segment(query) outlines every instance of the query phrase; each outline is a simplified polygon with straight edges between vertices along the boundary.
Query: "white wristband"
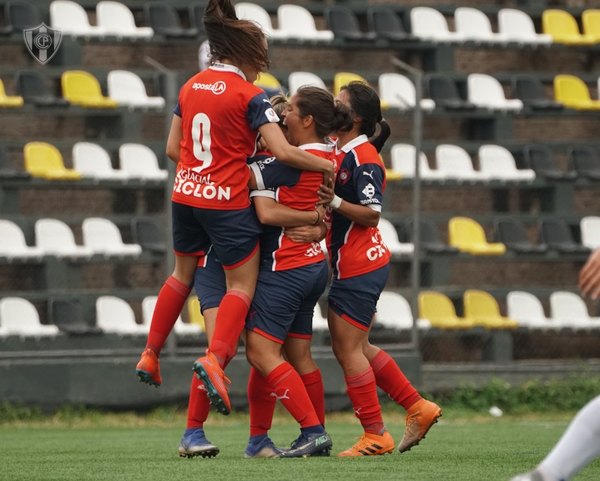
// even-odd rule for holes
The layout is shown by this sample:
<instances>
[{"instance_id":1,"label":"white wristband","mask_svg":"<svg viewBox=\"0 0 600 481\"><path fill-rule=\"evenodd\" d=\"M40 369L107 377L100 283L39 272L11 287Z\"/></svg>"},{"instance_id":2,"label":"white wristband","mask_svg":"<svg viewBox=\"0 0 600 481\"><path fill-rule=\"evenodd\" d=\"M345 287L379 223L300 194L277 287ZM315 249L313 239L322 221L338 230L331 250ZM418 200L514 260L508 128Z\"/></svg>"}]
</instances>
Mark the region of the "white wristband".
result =
<instances>
[{"instance_id":1,"label":"white wristband","mask_svg":"<svg viewBox=\"0 0 600 481\"><path fill-rule=\"evenodd\" d=\"M337 209L341 206L342 200L343 199L336 195L334 195L334 197L330 203L329 202L329 207L331 207L333 209Z\"/></svg>"}]
</instances>

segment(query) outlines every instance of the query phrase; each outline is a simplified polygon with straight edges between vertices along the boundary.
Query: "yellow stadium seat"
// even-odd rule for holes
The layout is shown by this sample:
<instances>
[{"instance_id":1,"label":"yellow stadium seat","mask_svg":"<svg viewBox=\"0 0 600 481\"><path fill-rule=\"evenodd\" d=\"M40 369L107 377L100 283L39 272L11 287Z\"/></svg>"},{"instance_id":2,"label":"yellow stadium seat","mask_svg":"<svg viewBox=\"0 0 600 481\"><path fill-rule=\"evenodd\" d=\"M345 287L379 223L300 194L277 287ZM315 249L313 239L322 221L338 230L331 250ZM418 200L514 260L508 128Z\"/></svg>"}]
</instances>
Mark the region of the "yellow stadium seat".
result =
<instances>
[{"instance_id":1,"label":"yellow stadium seat","mask_svg":"<svg viewBox=\"0 0 600 481\"><path fill-rule=\"evenodd\" d=\"M542 15L542 20L544 33L551 35L555 42L570 45L591 45L597 42L597 39L587 34L582 34L579 29L576 19L569 13L565 11L556 9L550 9L544 11Z\"/></svg>"},{"instance_id":2,"label":"yellow stadium seat","mask_svg":"<svg viewBox=\"0 0 600 481\"><path fill-rule=\"evenodd\" d=\"M392 169L387 169L386 167L386 180L389 181L395 181L400 180L404 177L401 173L396 171Z\"/></svg>"},{"instance_id":3,"label":"yellow stadium seat","mask_svg":"<svg viewBox=\"0 0 600 481\"><path fill-rule=\"evenodd\" d=\"M471 319L465 318L459 318L456 313L453 303L447 296L441 293L433 291L424 291L419 294L418 300L419 308L419 318L429 320L432 327L443 329L468 329L474 327L474 323Z\"/></svg>"},{"instance_id":4,"label":"yellow stadium seat","mask_svg":"<svg viewBox=\"0 0 600 481\"><path fill-rule=\"evenodd\" d=\"M511 329L519 327L517 321L507 317L502 316L497 302L495 298L485 291L471 289L465 291L463 297L465 316L473 321L475 325L482 326L491 329Z\"/></svg>"},{"instance_id":5,"label":"yellow stadium seat","mask_svg":"<svg viewBox=\"0 0 600 481\"><path fill-rule=\"evenodd\" d=\"M24 147L24 162L25 170L35 177L39 177L50 180L79 180L82 176L80 172L65 167L62 155L55 146L44 142L29 142Z\"/></svg>"},{"instance_id":6,"label":"yellow stadium seat","mask_svg":"<svg viewBox=\"0 0 600 481\"><path fill-rule=\"evenodd\" d=\"M488 243L482 226L472 219L464 217L455 217L449 220L449 244L460 251L474 255L503 255L506 251L506 246L501 243Z\"/></svg>"},{"instance_id":7,"label":"yellow stadium seat","mask_svg":"<svg viewBox=\"0 0 600 481\"><path fill-rule=\"evenodd\" d=\"M567 107L579 110L600 110L600 101L591 99L588 86L578 77L570 75L557 75L554 79L554 83L555 99Z\"/></svg>"},{"instance_id":8,"label":"yellow stadium seat","mask_svg":"<svg viewBox=\"0 0 600 481\"><path fill-rule=\"evenodd\" d=\"M338 72L334 75L333 88L333 94L338 95L342 88L344 86L354 81L361 82L372 87L367 80L363 77L355 73L347 72ZM381 100L381 108L385 109L389 108L389 103Z\"/></svg>"},{"instance_id":9,"label":"yellow stadium seat","mask_svg":"<svg viewBox=\"0 0 600 481\"><path fill-rule=\"evenodd\" d=\"M17 108L23 106L24 102L23 97L19 96L7 96L5 90L4 83L0 78L0 108L6 107L9 108Z\"/></svg>"},{"instance_id":10,"label":"yellow stadium seat","mask_svg":"<svg viewBox=\"0 0 600 481\"><path fill-rule=\"evenodd\" d=\"M600 42L600 9L587 9L582 14L582 21L584 34L589 37L594 39L596 43Z\"/></svg>"},{"instance_id":11,"label":"yellow stadium seat","mask_svg":"<svg viewBox=\"0 0 600 481\"><path fill-rule=\"evenodd\" d=\"M118 102L111 98L103 96L98 80L91 74L85 71L73 70L63 72L61 79L61 84L64 98L72 104L90 108L117 108Z\"/></svg>"},{"instance_id":12,"label":"yellow stadium seat","mask_svg":"<svg viewBox=\"0 0 600 481\"><path fill-rule=\"evenodd\" d=\"M254 84L264 89L278 90L281 91L283 90L281 84L275 76L270 73L266 72L261 72L258 77Z\"/></svg>"},{"instance_id":13,"label":"yellow stadium seat","mask_svg":"<svg viewBox=\"0 0 600 481\"><path fill-rule=\"evenodd\" d=\"M187 303L187 316L189 324L194 324L199 325L203 333L205 331L205 321L200 309L200 304L198 299L195 295L191 295Z\"/></svg>"}]
</instances>

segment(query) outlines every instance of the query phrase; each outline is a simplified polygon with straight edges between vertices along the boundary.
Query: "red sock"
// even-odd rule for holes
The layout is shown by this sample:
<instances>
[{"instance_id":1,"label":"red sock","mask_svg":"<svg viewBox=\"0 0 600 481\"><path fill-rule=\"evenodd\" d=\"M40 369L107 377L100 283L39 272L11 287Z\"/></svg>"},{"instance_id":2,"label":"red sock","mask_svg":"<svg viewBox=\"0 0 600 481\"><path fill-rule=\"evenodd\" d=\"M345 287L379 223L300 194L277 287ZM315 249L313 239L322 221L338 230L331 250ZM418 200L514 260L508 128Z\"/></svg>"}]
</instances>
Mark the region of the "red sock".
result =
<instances>
[{"instance_id":1,"label":"red sock","mask_svg":"<svg viewBox=\"0 0 600 481\"><path fill-rule=\"evenodd\" d=\"M358 375L345 377L348 395L352 403L356 417L360 420L361 424L366 432L381 435L384 429L384 425L380 406L377 394L377 388L373 371L370 366L366 371Z\"/></svg>"},{"instance_id":2,"label":"red sock","mask_svg":"<svg viewBox=\"0 0 600 481\"><path fill-rule=\"evenodd\" d=\"M249 407L250 423L250 436L267 434L271 427L276 403L276 397L271 395L272 389L266 378L261 375L256 369L252 367L249 376L247 390Z\"/></svg>"},{"instance_id":3,"label":"red sock","mask_svg":"<svg viewBox=\"0 0 600 481\"><path fill-rule=\"evenodd\" d=\"M194 374L191 382L188 407L188 414L186 428L202 428L208 416L210 407L209 399L203 385L202 381L198 379L196 375Z\"/></svg>"},{"instance_id":4,"label":"red sock","mask_svg":"<svg viewBox=\"0 0 600 481\"><path fill-rule=\"evenodd\" d=\"M422 398L403 373L392 357L381 349L378 354L372 359L371 366L375 375L377 385L385 392L398 404L407 409Z\"/></svg>"},{"instance_id":5,"label":"red sock","mask_svg":"<svg viewBox=\"0 0 600 481\"><path fill-rule=\"evenodd\" d=\"M159 356L165 342L182 310L183 306L189 295L191 287L183 284L171 275L165 282L159 293L155 308L153 313L149 332L146 347L151 349Z\"/></svg>"},{"instance_id":6,"label":"red sock","mask_svg":"<svg viewBox=\"0 0 600 481\"><path fill-rule=\"evenodd\" d=\"M238 290L232 290L227 292L221 301L217 314L215 330L208 349L216 356L222 368L235 355L239 338L244 327L247 314L251 304L251 298L245 293Z\"/></svg>"},{"instance_id":7,"label":"red sock","mask_svg":"<svg viewBox=\"0 0 600 481\"><path fill-rule=\"evenodd\" d=\"M273 394L296 420L300 424L301 428L305 428L320 425L319 419L298 373L288 362L284 362L268 373L267 380L274 392Z\"/></svg>"},{"instance_id":8,"label":"red sock","mask_svg":"<svg viewBox=\"0 0 600 481\"><path fill-rule=\"evenodd\" d=\"M322 378L321 371L318 369L314 371L300 376L318 417L321 425L325 426L325 417L324 388Z\"/></svg>"}]
</instances>

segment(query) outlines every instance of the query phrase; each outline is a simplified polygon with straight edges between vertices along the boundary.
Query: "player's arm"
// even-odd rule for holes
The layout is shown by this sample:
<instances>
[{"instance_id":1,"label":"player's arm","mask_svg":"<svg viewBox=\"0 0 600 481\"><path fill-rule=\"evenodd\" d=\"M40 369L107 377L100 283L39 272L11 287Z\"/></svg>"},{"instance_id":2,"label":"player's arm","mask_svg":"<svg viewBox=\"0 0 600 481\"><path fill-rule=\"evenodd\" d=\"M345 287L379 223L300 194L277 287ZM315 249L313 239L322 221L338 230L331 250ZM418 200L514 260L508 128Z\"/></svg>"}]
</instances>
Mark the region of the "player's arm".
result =
<instances>
[{"instance_id":1,"label":"player's arm","mask_svg":"<svg viewBox=\"0 0 600 481\"><path fill-rule=\"evenodd\" d=\"M328 205L337 212L343 215L357 224L368 227L375 227L378 225L380 217L380 211L374 206L370 206L355 204L335 196L334 201ZM336 199L339 203L339 206L336 202Z\"/></svg>"},{"instance_id":2,"label":"player's arm","mask_svg":"<svg viewBox=\"0 0 600 481\"><path fill-rule=\"evenodd\" d=\"M582 292L585 296L589 296L594 300L600 297L600 249L598 249L592 253L584 266L581 270L579 276L579 286Z\"/></svg>"},{"instance_id":3,"label":"player's arm","mask_svg":"<svg viewBox=\"0 0 600 481\"><path fill-rule=\"evenodd\" d=\"M171 126L168 137L166 148L166 154L176 165L179 161L180 151L180 144L182 137L182 120L180 116L175 113L173 116Z\"/></svg>"},{"instance_id":4,"label":"player's arm","mask_svg":"<svg viewBox=\"0 0 600 481\"><path fill-rule=\"evenodd\" d=\"M275 199L273 191L254 191L251 195L259 221L263 224L282 227L293 227L315 225L322 223L325 211L321 208L310 211L297 210L278 203Z\"/></svg>"},{"instance_id":5,"label":"player's arm","mask_svg":"<svg viewBox=\"0 0 600 481\"><path fill-rule=\"evenodd\" d=\"M325 222L321 222L316 226L303 226L288 228L285 229L284 234L293 241L298 243L319 242L324 239L327 233L327 225Z\"/></svg>"}]
</instances>

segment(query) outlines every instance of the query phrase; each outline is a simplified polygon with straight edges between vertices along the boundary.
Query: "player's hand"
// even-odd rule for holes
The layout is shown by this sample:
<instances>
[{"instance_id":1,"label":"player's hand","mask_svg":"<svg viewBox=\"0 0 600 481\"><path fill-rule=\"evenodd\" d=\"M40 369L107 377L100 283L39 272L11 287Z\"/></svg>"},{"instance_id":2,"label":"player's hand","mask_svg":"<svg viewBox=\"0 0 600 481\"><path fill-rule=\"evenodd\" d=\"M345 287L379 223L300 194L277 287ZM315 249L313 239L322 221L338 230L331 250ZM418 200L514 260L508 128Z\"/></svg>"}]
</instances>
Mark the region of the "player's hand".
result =
<instances>
[{"instance_id":1,"label":"player's hand","mask_svg":"<svg viewBox=\"0 0 600 481\"><path fill-rule=\"evenodd\" d=\"M579 276L579 286L584 296L590 296L594 301L600 297L600 248L591 254L588 260L581 270Z\"/></svg>"},{"instance_id":2,"label":"player's hand","mask_svg":"<svg viewBox=\"0 0 600 481\"><path fill-rule=\"evenodd\" d=\"M318 193L320 199L318 205L328 206L333 199L335 195L334 188L334 182L332 177L328 182L326 182L320 186Z\"/></svg>"},{"instance_id":3,"label":"player's hand","mask_svg":"<svg viewBox=\"0 0 600 481\"><path fill-rule=\"evenodd\" d=\"M321 234L321 226L301 226L299 227L285 228L284 233L289 239L295 242L300 243L316 242L319 238Z\"/></svg>"}]
</instances>

